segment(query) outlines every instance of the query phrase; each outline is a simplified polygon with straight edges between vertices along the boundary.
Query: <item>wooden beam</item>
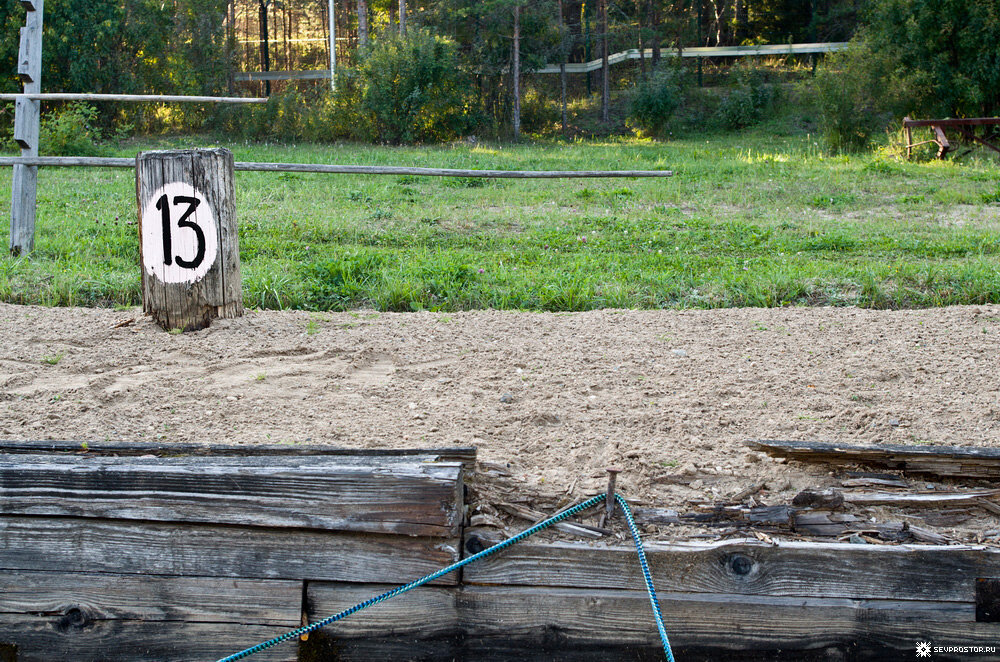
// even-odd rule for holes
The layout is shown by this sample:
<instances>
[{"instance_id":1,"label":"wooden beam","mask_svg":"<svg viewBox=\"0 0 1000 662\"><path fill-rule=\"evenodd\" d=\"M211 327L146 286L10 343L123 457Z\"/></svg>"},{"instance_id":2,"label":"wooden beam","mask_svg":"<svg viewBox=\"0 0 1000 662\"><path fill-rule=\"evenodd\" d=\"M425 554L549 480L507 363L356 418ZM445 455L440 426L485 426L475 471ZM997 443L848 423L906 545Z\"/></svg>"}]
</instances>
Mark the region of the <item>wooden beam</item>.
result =
<instances>
[{"instance_id":1,"label":"wooden beam","mask_svg":"<svg viewBox=\"0 0 1000 662\"><path fill-rule=\"evenodd\" d=\"M443 177L463 177L501 179L603 178L652 178L671 177L674 172L665 170L641 171L534 171L452 169L409 167L345 165L251 162L235 162L235 171L289 172L367 175L401 175ZM26 165L31 166L135 168L134 159L103 157L0 157L0 166Z\"/></svg>"},{"instance_id":2,"label":"wooden beam","mask_svg":"<svg viewBox=\"0 0 1000 662\"><path fill-rule=\"evenodd\" d=\"M447 539L322 532L311 530L133 522L79 518L0 516L0 569L21 570L247 578L359 582L374 581L405 583L458 561L458 543ZM436 583L453 585L457 580L453 572Z\"/></svg>"},{"instance_id":3,"label":"wooden beam","mask_svg":"<svg viewBox=\"0 0 1000 662\"><path fill-rule=\"evenodd\" d=\"M241 525L255 527L297 527L328 530L446 537L457 536L463 515L461 467L460 463L380 462L378 457L350 463L327 457L108 457L92 455L0 455L0 514L57 516Z\"/></svg>"},{"instance_id":4,"label":"wooden beam","mask_svg":"<svg viewBox=\"0 0 1000 662\"><path fill-rule=\"evenodd\" d=\"M178 662L192 660L217 660L259 642L282 634L289 629L285 626L248 625L236 623L194 623L181 621L79 620L79 616L0 614L0 659L12 659L18 662L74 662L84 660L99 660L103 662ZM253 662L294 662L298 659L296 642L292 641L254 655ZM2 658L5 646L16 652L13 658Z\"/></svg>"},{"instance_id":5,"label":"wooden beam","mask_svg":"<svg viewBox=\"0 0 1000 662\"><path fill-rule=\"evenodd\" d=\"M626 659L663 659L646 591L536 587L477 586L452 589L417 589L410 595L389 601L325 628L327 651L337 651L341 660L384 658L379 652L409 642L412 657L424 659L420 652L438 650L451 659L602 659ZM965 645L995 645L996 627L975 621L974 602L836 599L669 592L659 591L667 631L679 659L761 659L763 653L787 659L804 659L802 655L827 649L852 654L852 659L874 659L911 654L916 640L960 641ZM309 618L316 620L385 590L386 586L309 585ZM457 615L457 628L449 621Z\"/></svg>"},{"instance_id":6,"label":"wooden beam","mask_svg":"<svg viewBox=\"0 0 1000 662\"><path fill-rule=\"evenodd\" d=\"M67 573L6 570L0 578L0 632L3 632L3 614L43 614L96 621L112 620L175 621L214 623L238 623L297 627L300 621L302 581L192 577L174 577L87 573Z\"/></svg>"},{"instance_id":7,"label":"wooden beam","mask_svg":"<svg viewBox=\"0 0 1000 662\"><path fill-rule=\"evenodd\" d=\"M148 102L171 103L181 102L200 103L253 104L267 103L268 98L228 97L177 95L133 94L66 93L46 93L25 91L24 93L0 93L0 100L11 101L23 99L39 101L112 102Z\"/></svg>"},{"instance_id":8,"label":"wooden beam","mask_svg":"<svg viewBox=\"0 0 1000 662\"><path fill-rule=\"evenodd\" d=\"M844 501L859 506L885 505L918 506L975 505L985 497L992 497L998 494L1000 490L975 490L963 492L951 492L941 491L936 493L876 492L842 492Z\"/></svg>"},{"instance_id":9,"label":"wooden beam","mask_svg":"<svg viewBox=\"0 0 1000 662\"><path fill-rule=\"evenodd\" d=\"M831 543L782 542L771 546L754 540L741 542L652 544L645 547L656 589L667 592L726 593L780 597L864 599L948 600L972 602L975 578L1000 575L1000 550L994 548L914 545L859 545ZM632 547L599 548L563 543L525 543L463 568L463 581L469 584L576 587L640 590L645 585Z\"/></svg>"},{"instance_id":10,"label":"wooden beam","mask_svg":"<svg viewBox=\"0 0 1000 662\"><path fill-rule=\"evenodd\" d=\"M941 119L915 120L908 118L904 118L903 123L904 127L927 127L936 126L947 127L970 126L1000 126L1000 118L963 118Z\"/></svg>"},{"instance_id":11,"label":"wooden beam","mask_svg":"<svg viewBox=\"0 0 1000 662\"><path fill-rule=\"evenodd\" d=\"M343 463L398 462L461 462L467 471L473 470L476 460L476 447L464 447L420 449L359 449L310 444L252 445L229 445L221 444L177 443L163 444L143 442L87 441L57 440L0 440L0 454L17 454L54 453L121 456L152 455L160 457L201 456L228 457L293 457L326 456Z\"/></svg>"},{"instance_id":12,"label":"wooden beam","mask_svg":"<svg viewBox=\"0 0 1000 662\"><path fill-rule=\"evenodd\" d=\"M31 253L34 245L37 187L37 167L18 163L13 169L10 215L9 252L15 256ZM23 81L23 93L40 93L42 57L43 0L31 0L27 9L25 27L21 30L17 69ZM14 136L21 148L21 157L38 157L38 143L40 119L40 102L28 99L19 99L15 104Z\"/></svg>"},{"instance_id":13,"label":"wooden beam","mask_svg":"<svg viewBox=\"0 0 1000 662\"><path fill-rule=\"evenodd\" d=\"M869 446L800 441L759 440L747 442L748 446L772 455L807 462L821 462L843 465L864 464L904 470L909 472L972 478L1000 478L1000 448L987 448L971 446L910 446L885 444L876 446Z\"/></svg>"}]
</instances>

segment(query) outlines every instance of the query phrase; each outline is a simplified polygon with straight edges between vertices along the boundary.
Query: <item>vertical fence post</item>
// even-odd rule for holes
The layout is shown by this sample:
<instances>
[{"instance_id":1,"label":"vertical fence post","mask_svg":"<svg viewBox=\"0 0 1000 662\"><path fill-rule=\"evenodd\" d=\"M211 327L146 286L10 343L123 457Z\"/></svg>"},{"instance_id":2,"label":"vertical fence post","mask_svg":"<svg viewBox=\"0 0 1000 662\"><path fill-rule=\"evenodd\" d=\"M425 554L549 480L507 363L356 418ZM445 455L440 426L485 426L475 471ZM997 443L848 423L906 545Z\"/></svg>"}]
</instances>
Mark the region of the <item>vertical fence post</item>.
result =
<instances>
[{"instance_id":1,"label":"vertical fence post","mask_svg":"<svg viewBox=\"0 0 1000 662\"><path fill-rule=\"evenodd\" d=\"M228 149L197 149L143 152L136 157L136 187L144 311L167 330L197 330L207 327L213 319L238 317L243 315L238 234L234 198L234 160Z\"/></svg>"},{"instance_id":2,"label":"vertical fence post","mask_svg":"<svg viewBox=\"0 0 1000 662\"><path fill-rule=\"evenodd\" d=\"M37 175L37 167L17 164L13 168L9 251L15 256L32 252L34 245ZM21 28L18 61L18 72L23 82L23 92L29 93L40 93L42 44L43 0L22 0L22 4L27 11L25 27ZM38 156L38 148L40 105L39 100L29 100L22 97L15 101L15 116L14 137L21 149L22 156Z\"/></svg>"}]
</instances>

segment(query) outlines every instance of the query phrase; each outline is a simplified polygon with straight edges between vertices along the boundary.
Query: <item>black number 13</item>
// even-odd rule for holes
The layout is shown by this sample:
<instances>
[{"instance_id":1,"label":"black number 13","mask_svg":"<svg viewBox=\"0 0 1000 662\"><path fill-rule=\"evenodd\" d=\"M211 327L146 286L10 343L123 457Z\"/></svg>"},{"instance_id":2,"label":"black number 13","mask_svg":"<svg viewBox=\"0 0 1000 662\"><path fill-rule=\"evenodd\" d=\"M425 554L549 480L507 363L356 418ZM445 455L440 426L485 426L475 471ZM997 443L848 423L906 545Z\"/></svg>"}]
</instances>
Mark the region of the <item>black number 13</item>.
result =
<instances>
[{"instance_id":1,"label":"black number 13","mask_svg":"<svg viewBox=\"0 0 1000 662\"><path fill-rule=\"evenodd\" d=\"M175 260L178 266L188 269L194 269L200 266L205 259L206 243L204 232L197 223L188 219L198 207L201 201L195 197L185 196L174 196L173 205L187 204L188 206L177 222L178 228L189 228L195 233L197 242L197 249L193 260L187 260L178 255L173 255L172 242L172 228L168 197L165 193L156 202L156 209L161 210L163 253L163 263L167 266L171 266Z\"/></svg>"}]
</instances>

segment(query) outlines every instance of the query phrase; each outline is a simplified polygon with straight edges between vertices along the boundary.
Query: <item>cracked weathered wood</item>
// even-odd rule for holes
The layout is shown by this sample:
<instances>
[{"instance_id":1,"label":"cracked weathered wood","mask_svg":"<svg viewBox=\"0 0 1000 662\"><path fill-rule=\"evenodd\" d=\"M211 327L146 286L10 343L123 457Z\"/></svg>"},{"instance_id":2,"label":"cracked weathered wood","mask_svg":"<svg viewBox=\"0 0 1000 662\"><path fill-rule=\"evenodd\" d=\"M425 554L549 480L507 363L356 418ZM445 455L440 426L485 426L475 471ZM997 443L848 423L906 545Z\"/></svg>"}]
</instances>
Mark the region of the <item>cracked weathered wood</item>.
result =
<instances>
[{"instance_id":1,"label":"cracked weathered wood","mask_svg":"<svg viewBox=\"0 0 1000 662\"><path fill-rule=\"evenodd\" d=\"M86 573L25 572L5 570L0 577L0 651L4 644L18 646L18 662L95 660L114 661L213 660L282 633L300 624L302 582L288 581L195 577L173 577ZM262 656L264 660L295 660L296 648L294 643Z\"/></svg>"},{"instance_id":2,"label":"cracked weathered wood","mask_svg":"<svg viewBox=\"0 0 1000 662\"><path fill-rule=\"evenodd\" d=\"M9 247L10 253L15 256L29 253L33 250L36 214L37 166L18 164L13 167ZM21 29L17 66L17 70L23 82L23 91L27 93L40 93L42 57L43 0L33 0L26 5L26 26ZM40 119L40 101L20 98L15 103L14 137L21 148L21 157L38 157L38 143Z\"/></svg>"},{"instance_id":3,"label":"cracked weathered wood","mask_svg":"<svg viewBox=\"0 0 1000 662\"><path fill-rule=\"evenodd\" d=\"M662 660L663 655L645 591L529 586L470 586L419 591L363 611L363 617L337 622L303 647L315 646L318 655L336 653L339 660L387 659L386 651L395 651L403 659L563 660L620 659ZM911 654L915 640L957 638L969 645L994 645L996 629L992 624L975 622L975 602L881 600L675 592L659 591L665 625L679 659L741 659L734 654L756 659L783 651L787 659L803 659L803 652L831 649L842 653L822 659L870 659ZM390 586L309 585L307 603L313 620L387 590Z\"/></svg>"},{"instance_id":4,"label":"cracked weathered wood","mask_svg":"<svg viewBox=\"0 0 1000 662\"><path fill-rule=\"evenodd\" d=\"M156 662L202 660L217 660L262 641L284 634L290 627L234 623L200 623L180 621L106 620L75 620L75 613L68 618L64 614L44 615L0 614L0 660L12 659L16 662L72 662L91 661L112 662ZM296 641L291 641L254 655L253 662L294 662L298 661ZM3 657L5 646L17 651L16 657Z\"/></svg>"},{"instance_id":5,"label":"cracked weathered wood","mask_svg":"<svg viewBox=\"0 0 1000 662\"><path fill-rule=\"evenodd\" d=\"M82 572L273 579L408 582L458 560L457 542L448 539L291 529L142 522L80 518L0 516L0 569L61 572ZM456 583L454 574L441 578L437 583Z\"/></svg>"},{"instance_id":6,"label":"cracked weathered wood","mask_svg":"<svg viewBox=\"0 0 1000 662\"><path fill-rule=\"evenodd\" d=\"M159 443L116 441L24 440L0 440L0 454L35 453L50 453L84 455L106 455L119 456L152 455L160 457L201 456L227 457L232 456L324 456L337 457L338 461L357 463L371 461L461 462L466 471L473 471L476 460L476 447L417 449L356 449L313 444L249 445L237 445L173 442L167 444Z\"/></svg>"},{"instance_id":7,"label":"cracked weathered wood","mask_svg":"<svg viewBox=\"0 0 1000 662\"><path fill-rule=\"evenodd\" d=\"M315 529L446 537L458 535L462 516L462 469L459 463L432 463L375 458L295 457L124 457L29 455L0 455L0 514L54 516L239 525L258 527L298 527Z\"/></svg>"},{"instance_id":8,"label":"cracked weathered wood","mask_svg":"<svg viewBox=\"0 0 1000 662\"><path fill-rule=\"evenodd\" d=\"M165 329L197 330L207 327L213 319L238 317L243 314L239 251L233 179L234 163L229 149L209 149L140 152L136 159L136 187L144 311Z\"/></svg>"},{"instance_id":9,"label":"cracked weathered wood","mask_svg":"<svg viewBox=\"0 0 1000 662\"><path fill-rule=\"evenodd\" d=\"M976 577L1000 576L1000 549L984 547L783 542L770 546L756 541L728 542L652 544L645 547L656 590L768 596L861 599L949 600L972 602ZM632 546L601 548L562 543L541 544L528 541L464 568L463 581L469 584L494 584L642 590L643 580Z\"/></svg>"},{"instance_id":10,"label":"cracked weathered wood","mask_svg":"<svg viewBox=\"0 0 1000 662\"><path fill-rule=\"evenodd\" d=\"M806 462L817 462L844 465L864 464L899 469L910 472L948 476L978 478L1000 478L1000 448L992 448L956 446L924 446L886 445L870 446L799 441L756 440L747 442L748 446L775 456Z\"/></svg>"}]
</instances>

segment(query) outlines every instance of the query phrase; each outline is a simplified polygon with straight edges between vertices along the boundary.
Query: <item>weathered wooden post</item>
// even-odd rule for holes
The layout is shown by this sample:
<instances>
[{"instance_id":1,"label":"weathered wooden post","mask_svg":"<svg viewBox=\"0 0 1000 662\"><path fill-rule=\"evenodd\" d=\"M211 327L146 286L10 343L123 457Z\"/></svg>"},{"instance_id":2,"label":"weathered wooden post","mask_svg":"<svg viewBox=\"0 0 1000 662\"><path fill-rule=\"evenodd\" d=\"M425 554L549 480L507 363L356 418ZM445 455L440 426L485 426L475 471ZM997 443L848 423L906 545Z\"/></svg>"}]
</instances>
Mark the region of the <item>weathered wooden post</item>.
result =
<instances>
[{"instance_id":1,"label":"weathered wooden post","mask_svg":"<svg viewBox=\"0 0 1000 662\"><path fill-rule=\"evenodd\" d=\"M228 149L198 149L143 152L136 157L136 189L139 214L139 233L142 270L143 308L165 329L197 330L207 327L213 319L239 317L243 314L238 236L234 199L234 160Z\"/></svg>"},{"instance_id":2,"label":"weathered wooden post","mask_svg":"<svg viewBox=\"0 0 1000 662\"><path fill-rule=\"evenodd\" d=\"M37 167L18 164L13 167L10 237L9 246L11 254L15 256L28 253L33 250L35 221L37 174ZM27 94L40 93L42 46L43 0L22 0L22 4L27 11L25 27L21 28L18 61L18 72L23 82L23 91ZM24 157L38 156L38 146L40 115L40 101L20 97L15 102L15 119L14 136Z\"/></svg>"}]
</instances>

